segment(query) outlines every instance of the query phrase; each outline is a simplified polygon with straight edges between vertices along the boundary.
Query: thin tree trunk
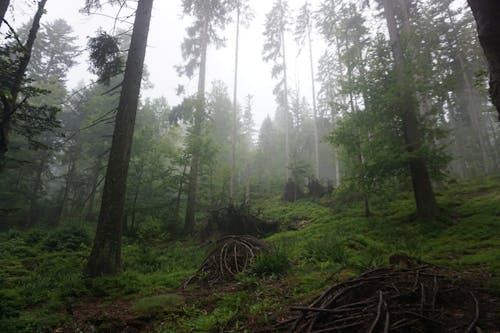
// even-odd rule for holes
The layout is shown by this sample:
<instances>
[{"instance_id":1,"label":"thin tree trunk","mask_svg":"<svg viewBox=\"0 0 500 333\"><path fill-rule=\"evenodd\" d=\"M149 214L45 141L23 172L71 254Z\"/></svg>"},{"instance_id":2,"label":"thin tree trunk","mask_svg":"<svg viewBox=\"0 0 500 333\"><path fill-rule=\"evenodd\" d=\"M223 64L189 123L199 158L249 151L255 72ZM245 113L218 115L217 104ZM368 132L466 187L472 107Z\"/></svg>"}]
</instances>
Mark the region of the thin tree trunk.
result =
<instances>
[{"instance_id":1,"label":"thin tree trunk","mask_svg":"<svg viewBox=\"0 0 500 333\"><path fill-rule=\"evenodd\" d=\"M103 179L99 180L100 173L101 167L100 158L95 160L94 170L91 189L88 199L83 201L83 202L76 210L83 210L87 201L88 201L87 213L85 215L85 220L93 223L94 216L93 211L96 193L99 185Z\"/></svg>"},{"instance_id":2,"label":"thin tree trunk","mask_svg":"<svg viewBox=\"0 0 500 333\"><path fill-rule=\"evenodd\" d=\"M36 174L35 179L30 197L30 207L28 217L26 224L26 227L32 227L36 222L39 217L38 206L38 200L40 192L42 188L42 177L43 171L47 162L46 155L43 155L38 166L36 170Z\"/></svg>"},{"instance_id":3,"label":"thin tree trunk","mask_svg":"<svg viewBox=\"0 0 500 333\"><path fill-rule=\"evenodd\" d=\"M66 206L67 199L68 197L70 184L73 178L73 176L75 169L75 162L73 159L70 163L67 174L66 175L65 183L61 198L59 204L57 213L56 218L56 224L59 225L64 215L64 211Z\"/></svg>"},{"instance_id":4,"label":"thin tree trunk","mask_svg":"<svg viewBox=\"0 0 500 333\"><path fill-rule=\"evenodd\" d=\"M250 202L250 167L249 163L247 163L246 170L246 177L245 196L245 205L248 206Z\"/></svg>"},{"instance_id":5,"label":"thin tree trunk","mask_svg":"<svg viewBox=\"0 0 500 333\"><path fill-rule=\"evenodd\" d=\"M8 145L11 119L13 115L17 110L17 99L21 90L24 77L31 58L31 55L38 31L40 27L40 22L47 0L40 0L38 4L38 8L33 20L33 22L28 37L27 41L24 47L23 54L20 59L19 64L12 82L10 90L10 98L8 98L4 95L1 96L3 107L3 112L0 116L0 170L4 160L5 160L5 155L8 149Z\"/></svg>"},{"instance_id":6,"label":"thin tree trunk","mask_svg":"<svg viewBox=\"0 0 500 333\"><path fill-rule=\"evenodd\" d=\"M188 163L184 164L183 171L180 179L179 184L178 192L176 198L176 203L174 212L175 220L176 224L177 224L179 217L180 209L180 205L183 188L184 181L186 173L187 168L187 164Z\"/></svg>"},{"instance_id":7,"label":"thin tree trunk","mask_svg":"<svg viewBox=\"0 0 500 333\"><path fill-rule=\"evenodd\" d=\"M402 123L406 148L409 154L418 154L410 159L409 165L417 211L417 215L421 218L434 220L437 211L437 207L428 169L426 161L422 156L418 156L421 152L421 140L422 136L418 127L417 112L416 103L414 95L407 83L406 74L404 69L406 65L403 50L395 16L394 5L393 0L383 0L384 10L392 46L392 52L394 57L396 70L398 74L399 87L400 91ZM404 22L407 28L408 22Z\"/></svg>"},{"instance_id":8,"label":"thin tree trunk","mask_svg":"<svg viewBox=\"0 0 500 333\"><path fill-rule=\"evenodd\" d=\"M320 176L319 171L319 136L318 131L317 108L316 96L315 77L314 68L313 53L311 35L311 29L309 25L307 29L307 34L309 49L309 58L310 66L312 95L313 109L313 117L314 125L313 129L314 133L314 172L315 178L319 180Z\"/></svg>"},{"instance_id":9,"label":"thin tree trunk","mask_svg":"<svg viewBox=\"0 0 500 333\"><path fill-rule=\"evenodd\" d=\"M498 112L500 118L500 22L499 18L500 8L500 1L496 0L468 0L469 5L475 18L477 25L479 39L489 64L490 76L490 93L491 99Z\"/></svg>"},{"instance_id":10,"label":"thin tree trunk","mask_svg":"<svg viewBox=\"0 0 500 333\"><path fill-rule=\"evenodd\" d=\"M5 20L5 15L8 9L10 2L10 0L1 0L0 3L0 26L2 25L4 18Z\"/></svg>"},{"instance_id":11,"label":"thin tree trunk","mask_svg":"<svg viewBox=\"0 0 500 333\"><path fill-rule=\"evenodd\" d=\"M284 111L285 133L285 170L286 182L289 178L290 157L289 136L289 113L288 92L287 73L286 58L285 35L284 26L281 33L282 43L283 60L284 86Z\"/></svg>"},{"instance_id":12,"label":"thin tree trunk","mask_svg":"<svg viewBox=\"0 0 500 333\"><path fill-rule=\"evenodd\" d=\"M198 89L197 97L198 99L194 116L194 122L193 135L195 136L195 140L200 140L202 129L202 123L205 106L205 92L206 70L208 39L208 20L205 19L204 24L201 51L201 55L199 72ZM199 144L196 144L192 153L188 190L188 195L186 209L184 228L184 232L188 234L192 233L194 231L195 221L196 199L197 192L198 174L200 149Z\"/></svg>"},{"instance_id":13,"label":"thin tree trunk","mask_svg":"<svg viewBox=\"0 0 500 333\"><path fill-rule=\"evenodd\" d=\"M232 132L232 159L230 181L230 202L232 205L234 198L234 185L235 181L236 161L236 138L237 116L237 99L238 77L239 46L240 24L240 4L238 0L237 10L236 33L235 61L234 78L233 106Z\"/></svg>"},{"instance_id":14,"label":"thin tree trunk","mask_svg":"<svg viewBox=\"0 0 500 333\"><path fill-rule=\"evenodd\" d=\"M124 76L117 113L109 161L107 169L98 224L94 243L87 267L87 271L92 277L117 274L121 269L121 246L126 188L126 183L136 115L141 85L147 41L152 10L153 0L139 0L137 7L133 31Z\"/></svg>"}]
</instances>

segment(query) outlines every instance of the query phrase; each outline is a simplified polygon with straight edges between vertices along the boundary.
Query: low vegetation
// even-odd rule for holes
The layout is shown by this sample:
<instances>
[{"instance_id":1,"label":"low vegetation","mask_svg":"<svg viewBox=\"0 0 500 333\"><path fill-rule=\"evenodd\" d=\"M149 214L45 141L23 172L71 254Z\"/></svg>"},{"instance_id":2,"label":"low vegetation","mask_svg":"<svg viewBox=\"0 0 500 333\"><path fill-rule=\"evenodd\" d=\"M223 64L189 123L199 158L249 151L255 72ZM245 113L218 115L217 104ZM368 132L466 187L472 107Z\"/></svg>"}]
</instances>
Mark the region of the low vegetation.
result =
<instances>
[{"instance_id":1,"label":"low vegetation","mask_svg":"<svg viewBox=\"0 0 500 333\"><path fill-rule=\"evenodd\" d=\"M210 288L194 283L184 290L180 288L184 281L195 272L214 245L212 241L199 242L170 240L167 233L148 234L147 230L138 231L149 241L126 240L124 248L124 271L117 276L87 279L82 272L90 250L91 228L82 223L67 224L52 231L41 228L26 231L12 230L0 234L0 314L0 332L45 332L58 328L68 331L77 324L103 331L107 328L131 326L138 330L165 332L241 331L269 327L293 305L305 303L336 281L342 281L366 270L389 265L389 256L403 253L417 260L435 264L460 272L466 281L473 275L473 288L484 288L490 294L500 296L500 191L500 176L486 179L446 184L437 196L441 214L436 222L414 220L411 193L400 193L390 201L377 203L370 218L364 217L362 201L336 207L334 198L306 199L293 203L284 203L278 198L254 204L261 212L262 218L282 221L282 231L264 239L270 248L257 256L249 270L236 276L236 281L218 284ZM93 313L81 310L96 307L105 309L119 303L121 310L113 312L107 318L92 318ZM162 228L158 222L151 221L143 226L148 229Z\"/></svg>"}]
</instances>

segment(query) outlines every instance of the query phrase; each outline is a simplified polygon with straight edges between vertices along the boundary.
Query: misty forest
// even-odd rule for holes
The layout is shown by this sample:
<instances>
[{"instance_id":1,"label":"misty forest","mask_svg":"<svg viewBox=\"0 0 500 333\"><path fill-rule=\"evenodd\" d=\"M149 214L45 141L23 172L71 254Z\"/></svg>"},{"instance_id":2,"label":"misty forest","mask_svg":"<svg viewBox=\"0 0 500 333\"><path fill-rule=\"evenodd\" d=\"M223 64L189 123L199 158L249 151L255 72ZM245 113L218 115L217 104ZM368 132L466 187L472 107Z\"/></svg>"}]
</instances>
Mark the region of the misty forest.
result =
<instances>
[{"instance_id":1,"label":"misty forest","mask_svg":"<svg viewBox=\"0 0 500 333\"><path fill-rule=\"evenodd\" d=\"M500 2L496 0L178 0L0 0L0 332L385 332L500 332Z\"/></svg>"}]
</instances>

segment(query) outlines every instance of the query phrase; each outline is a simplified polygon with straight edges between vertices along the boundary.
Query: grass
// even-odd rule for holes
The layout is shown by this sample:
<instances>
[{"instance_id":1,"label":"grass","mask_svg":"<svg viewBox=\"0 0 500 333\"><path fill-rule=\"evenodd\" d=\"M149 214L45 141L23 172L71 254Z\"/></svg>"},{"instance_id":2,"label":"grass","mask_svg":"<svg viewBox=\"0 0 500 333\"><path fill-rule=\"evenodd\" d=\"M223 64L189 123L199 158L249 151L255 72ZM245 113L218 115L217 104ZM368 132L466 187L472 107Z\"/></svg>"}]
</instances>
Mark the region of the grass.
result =
<instances>
[{"instance_id":1,"label":"grass","mask_svg":"<svg viewBox=\"0 0 500 333\"><path fill-rule=\"evenodd\" d=\"M50 332L62 322L70 320L66 310L67 305L95 300L110 302L119 299L126 300L134 311L153 319L156 332L178 332L235 331L265 326L291 304L306 302L336 281L347 279L367 269L388 264L388 258L394 253L405 253L421 260L461 270L485 271L493 277L484 285L490 292L500 295L500 176L451 184L436 194L442 212L438 221L413 221L414 207L411 193L401 193L388 202L379 201L372 207L374 215L369 218L364 218L362 203L353 202L347 207L333 207L329 200L304 200L294 203L284 203L277 198L254 203L265 219L282 221L282 231L265 239L274 250L257 258L252 271L239 275L236 282L230 286L220 286L215 292L195 287L183 293L177 292L180 284L198 268L209 248L190 242L164 242L154 238L155 232L142 235L149 240L137 243L126 241L123 247L124 272L117 276L88 280L81 274L90 250L91 229L72 226L52 230L12 231L0 233L0 332ZM288 226L300 226L299 230L288 230Z\"/></svg>"}]
</instances>

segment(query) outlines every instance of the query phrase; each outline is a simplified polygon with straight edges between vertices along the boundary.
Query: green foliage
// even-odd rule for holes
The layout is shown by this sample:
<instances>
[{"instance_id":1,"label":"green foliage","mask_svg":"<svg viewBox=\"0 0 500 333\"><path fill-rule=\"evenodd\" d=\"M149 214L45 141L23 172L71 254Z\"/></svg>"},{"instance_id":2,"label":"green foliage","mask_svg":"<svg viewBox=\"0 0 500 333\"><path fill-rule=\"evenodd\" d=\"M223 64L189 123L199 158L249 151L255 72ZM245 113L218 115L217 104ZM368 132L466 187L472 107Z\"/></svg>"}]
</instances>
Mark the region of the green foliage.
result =
<instances>
[{"instance_id":1,"label":"green foliage","mask_svg":"<svg viewBox=\"0 0 500 333\"><path fill-rule=\"evenodd\" d=\"M272 247L268 249L261 252L254 260L251 270L254 274L261 277L270 276L279 276L284 274L290 269L291 265L290 259L284 249L280 247Z\"/></svg>"},{"instance_id":2,"label":"green foliage","mask_svg":"<svg viewBox=\"0 0 500 333\"><path fill-rule=\"evenodd\" d=\"M94 74L98 75L100 82L109 85L110 79L115 76L123 72L124 62L121 56L118 39L108 34L104 31L98 31L96 37L89 38L88 47L90 50L90 61L92 66L91 69Z\"/></svg>"},{"instance_id":3,"label":"green foliage","mask_svg":"<svg viewBox=\"0 0 500 333\"><path fill-rule=\"evenodd\" d=\"M49 234L43 241L42 244L43 249L51 252L68 250L72 251L89 246L91 242L91 238L89 230L81 227L72 226L57 229ZM29 235L30 238L33 238L33 234Z\"/></svg>"},{"instance_id":4,"label":"green foliage","mask_svg":"<svg viewBox=\"0 0 500 333\"><path fill-rule=\"evenodd\" d=\"M345 264L347 260L347 255L344 242L337 237L333 234L328 235L323 235L317 239L310 239L305 245L305 257L309 259L321 262L325 262L330 261L341 264Z\"/></svg>"}]
</instances>

